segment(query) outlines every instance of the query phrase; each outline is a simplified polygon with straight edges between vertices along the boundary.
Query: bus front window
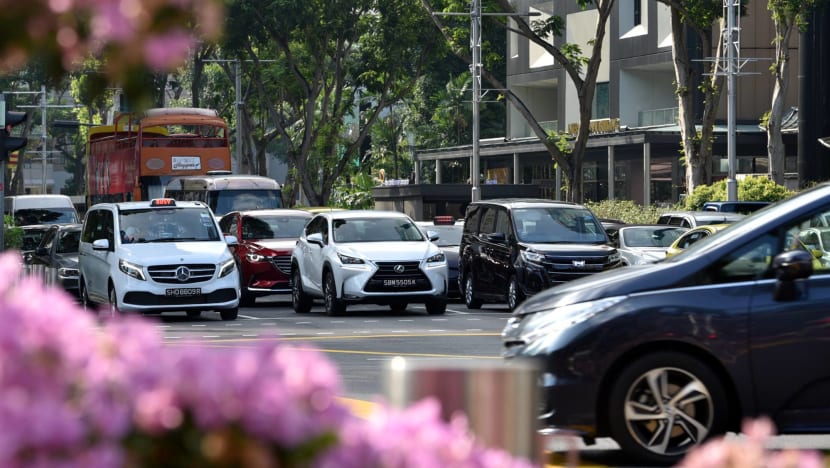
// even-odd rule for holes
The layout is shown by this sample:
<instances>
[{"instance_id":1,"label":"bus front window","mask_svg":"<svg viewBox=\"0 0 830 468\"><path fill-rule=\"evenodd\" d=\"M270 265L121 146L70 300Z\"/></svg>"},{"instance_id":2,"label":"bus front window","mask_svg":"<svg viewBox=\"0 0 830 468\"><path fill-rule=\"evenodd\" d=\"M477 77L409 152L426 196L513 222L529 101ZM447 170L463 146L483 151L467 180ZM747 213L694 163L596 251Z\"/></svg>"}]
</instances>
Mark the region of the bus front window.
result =
<instances>
[{"instance_id":1,"label":"bus front window","mask_svg":"<svg viewBox=\"0 0 830 468\"><path fill-rule=\"evenodd\" d=\"M281 208L282 204L281 194L279 190L224 190L211 193L209 204L216 216L222 216L232 211Z\"/></svg>"}]
</instances>

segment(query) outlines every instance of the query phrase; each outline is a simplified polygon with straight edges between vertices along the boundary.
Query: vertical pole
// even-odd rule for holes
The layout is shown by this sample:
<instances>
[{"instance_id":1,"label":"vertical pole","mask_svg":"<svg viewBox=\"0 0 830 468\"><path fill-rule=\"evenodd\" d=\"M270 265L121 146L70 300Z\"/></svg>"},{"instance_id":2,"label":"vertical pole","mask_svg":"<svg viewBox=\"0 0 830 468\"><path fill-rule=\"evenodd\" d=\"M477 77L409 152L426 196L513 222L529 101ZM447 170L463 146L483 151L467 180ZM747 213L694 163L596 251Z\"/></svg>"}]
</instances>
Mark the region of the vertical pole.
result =
<instances>
[{"instance_id":1,"label":"vertical pole","mask_svg":"<svg viewBox=\"0 0 830 468\"><path fill-rule=\"evenodd\" d=\"M472 0L471 5L471 19L472 77L472 101L473 105L472 114L473 125L472 144L471 179L472 188L471 201L475 202L481 200L479 185L479 165L480 161L479 146L479 129L480 125L479 118L480 86L480 52L481 44L480 39L481 17L481 11L480 0Z\"/></svg>"},{"instance_id":2,"label":"vertical pole","mask_svg":"<svg viewBox=\"0 0 830 468\"><path fill-rule=\"evenodd\" d=\"M727 9L727 36L725 41L727 49L727 69L728 127L727 147L728 165L727 192L727 201L737 201L736 158L736 131L735 127L736 109L736 50L739 46L739 38L735 24L735 5L739 0L725 0Z\"/></svg>"},{"instance_id":3,"label":"vertical pole","mask_svg":"<svg viewBox=\"0 0 830 468\"><path fill-rule=\"evenodd\" d=\"M234 60L235 76L235 90L236 112L236 123L237 127L236 140L236 157L238 166L242 164L242 131L241 110L242 106L241 95L241 87L240 64L239 60ZM252 170L254 168L248 168Z\"/></svg>"},{"instance_id":4,"label":"vertical pole","mask_svg":"<svg viewBox=\"0 0 830 468\"><path fill-rule=\"evenodd\" d=\"M46 177L47 173L47 142L46 119L46 89L45 85L42 85L41 90L41 115L42 137L41 151L42 173L41 193L46 195L47 191Z\"/></svg>"}]
</instances>

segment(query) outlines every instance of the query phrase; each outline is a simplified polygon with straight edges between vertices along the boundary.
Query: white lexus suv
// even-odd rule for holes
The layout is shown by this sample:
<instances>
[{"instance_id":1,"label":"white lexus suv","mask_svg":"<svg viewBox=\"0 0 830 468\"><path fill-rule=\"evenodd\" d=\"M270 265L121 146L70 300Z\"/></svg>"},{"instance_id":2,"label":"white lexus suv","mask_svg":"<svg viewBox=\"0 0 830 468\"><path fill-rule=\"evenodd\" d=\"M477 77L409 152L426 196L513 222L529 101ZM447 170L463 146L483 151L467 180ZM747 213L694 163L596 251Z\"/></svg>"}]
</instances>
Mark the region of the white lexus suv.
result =
<instances>
[{"instance_id":1,"label":"white lexus suv","mask_svg":"<svg viewBox=\"0 0 830 468\"><path fill-rule=\"evenodd\" d=\"M294 249L292 257L292 300L295 311L299 313L309 313L314 298L324 298L326 312L330 315L343 314L348 303L370 303L388 305L397 312L404 311L409 303L424 303L428 314L444 314L446 307L448 266L444 253L430 239L437 239L437 234L430 232L425 235L412 219L402 213L390 211L351 210L327 212L316 215L306 226Z\"/></svg>"},{"instance_id":2,"label":"white lexus suv","mask_svg":"<svg viewBox=\"0 0 830 468\"><path fill-rule=\"evenodd\" d=\"M88 210L85 217L79 246L80 296L85 306L94 303L107 304L116 311L147 313L158 313L170 311L185 311L189 317L197 317L205 310L216 310L224 321L237 319L240 293L239 273L229 247L238 243L234 236L223 237L210 209L202 202L177 201L165 198L150 201L96 204Z\"/></svg>"}]
</instances>

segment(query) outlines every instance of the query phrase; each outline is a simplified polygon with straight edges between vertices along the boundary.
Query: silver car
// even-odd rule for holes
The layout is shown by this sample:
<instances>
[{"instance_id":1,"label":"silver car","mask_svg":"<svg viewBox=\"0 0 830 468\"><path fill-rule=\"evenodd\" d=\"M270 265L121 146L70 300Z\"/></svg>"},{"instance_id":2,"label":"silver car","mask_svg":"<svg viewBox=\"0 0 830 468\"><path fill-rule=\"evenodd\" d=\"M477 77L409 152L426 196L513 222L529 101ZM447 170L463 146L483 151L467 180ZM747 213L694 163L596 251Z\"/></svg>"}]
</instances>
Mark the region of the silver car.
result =
<instances>
[{"instance_id":1,"label":"silver car","mask_svg":"<svg viewBox=\"0 0 830 468\"><path fill-rule=\"evenodd\" d=\"M353 210L322 213L314 217L306 226L294 249L292 257L292 300L295 311L299 313L309 313L314 298L323 298L328 315L343 314L348 303L370 303L388 305L395 312L404 311L409 303L424 303L428 314L443 314L446 309L448 282L448 268L445 254L431 240L437 239L437 234L430 231L425 235L412 219L403 213L388 211Z\"/></svg>"},{"instance_id":2,"label":"silver car","mask_svg":"<svg viewBox=\"0 0 830 468\"><path fill-rule=\"evenodd\" d=\"M616 247L621 256L622 261L624 265L635 265L653 263L665 258L667 250L675 240L689 229L685 227L664 225L624 225L618 229L615 237Z\"/></svg>"}]
</instances>

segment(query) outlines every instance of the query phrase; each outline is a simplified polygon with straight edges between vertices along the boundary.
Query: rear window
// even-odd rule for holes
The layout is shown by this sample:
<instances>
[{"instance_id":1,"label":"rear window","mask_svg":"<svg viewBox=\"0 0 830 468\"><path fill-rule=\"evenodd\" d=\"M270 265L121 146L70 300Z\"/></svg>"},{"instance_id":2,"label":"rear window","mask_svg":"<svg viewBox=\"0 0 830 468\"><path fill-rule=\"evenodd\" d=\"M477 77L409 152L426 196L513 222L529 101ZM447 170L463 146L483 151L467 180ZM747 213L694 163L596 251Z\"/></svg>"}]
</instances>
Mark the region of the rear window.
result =
<instances>
[{"instance_id":1,"label":"rear window","mask_svg":"<svg viewBox=\"0 0 830 468\"><path fill-rule=\"evenodd\" d=\"M76 212L73 208L67 207L65 208L42 208L20 209L16 210L14 214L14 221L17 226L22 226L40 224L73 224L79 222Z\"/></svg>"}]
</instances>

